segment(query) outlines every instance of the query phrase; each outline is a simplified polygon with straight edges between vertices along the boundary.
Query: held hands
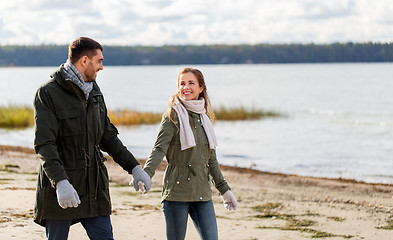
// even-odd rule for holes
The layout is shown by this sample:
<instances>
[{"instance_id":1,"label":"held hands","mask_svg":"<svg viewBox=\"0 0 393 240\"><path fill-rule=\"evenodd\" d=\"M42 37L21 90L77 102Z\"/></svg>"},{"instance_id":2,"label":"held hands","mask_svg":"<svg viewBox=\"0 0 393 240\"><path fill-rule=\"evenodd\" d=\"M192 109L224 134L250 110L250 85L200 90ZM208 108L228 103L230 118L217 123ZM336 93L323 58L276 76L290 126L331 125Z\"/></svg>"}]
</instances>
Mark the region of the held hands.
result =
<instances>
[{"instance_id":1,"label":"held hands","mask_svg":"<svg viewBox=\"0 0 393 240\"><path fill-rule=\"evenodd\" d=\"M237 202L235 197L233 193L229 190L228 190L221 196L223 200L224 206L226 209L231 210L236 210L237 206L238 206L238 202Z\"/></svg>"},{"instance_id":2,"label":"held hands","mask_svg":"<svg viewBox=\"0 0 393 240\"><path fill-rule=\"evenodd\" d=\"M139 191L140 189L143 194L147 193L147 191L144 183L140 181L138 181L138 185Z\"/></svg>"},{"instance_id":3,"label":"held hands","mask_svg":"<svg viewBox=\"0 0 393 240\"><path fill-rule=\"evenodd\" d=\"M59 181L56 185L56 192L59 205L64 209L68 208L69 207L74 207L76 208L81 202L77 193L73 186L71 185L67 179L66 179Z\"/></svg>"},{"instance_id":4,"label":"held hands","mask_svg":"<svg viewBox=\"0 0 393 240\"><path fill-rule=\"evenodd\" d=\"M141 190L143 192L141 193L146 193L150 190L152 182L150 176L144 171L140 165L137 165L132 171L132 179L129 184L130 186L134 186L134 189L137 191Z\"/></svg>"}]
</instances>

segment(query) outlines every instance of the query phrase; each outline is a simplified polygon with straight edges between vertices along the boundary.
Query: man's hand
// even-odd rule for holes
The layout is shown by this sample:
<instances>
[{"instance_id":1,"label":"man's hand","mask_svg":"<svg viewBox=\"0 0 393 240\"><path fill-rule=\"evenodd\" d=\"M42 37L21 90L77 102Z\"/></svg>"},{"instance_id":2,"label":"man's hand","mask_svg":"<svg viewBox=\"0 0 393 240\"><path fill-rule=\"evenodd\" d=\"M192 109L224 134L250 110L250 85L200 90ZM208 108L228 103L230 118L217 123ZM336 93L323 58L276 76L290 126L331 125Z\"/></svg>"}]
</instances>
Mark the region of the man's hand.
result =
<instances>
[{"instance_id":1,"label":"man's hand","mask_svg":"<svg viewBox=\"0 0 393 240\"><path fill-rule=\"evenodd\" d=\"M130 186L134 186L134 189L137 191L142 190L142 192L146 193L150 190L152 182L150 176L144 171L140 165L137 165L132 171L132 179L129 184Z\"/></svg>"},{"instance_id":2,"label":"man's hand","mask_svg":"<svg viewBox=\"0 0 393 240\"><path fill-rule=\"evenodd\" d=\"M69 207L74 207L76 208L81 202L77 193L73 186L71 185L67 179L58 182L56 186L56 192L59 205L64 209L68 208Z\"/></svg>"}]
</instances>

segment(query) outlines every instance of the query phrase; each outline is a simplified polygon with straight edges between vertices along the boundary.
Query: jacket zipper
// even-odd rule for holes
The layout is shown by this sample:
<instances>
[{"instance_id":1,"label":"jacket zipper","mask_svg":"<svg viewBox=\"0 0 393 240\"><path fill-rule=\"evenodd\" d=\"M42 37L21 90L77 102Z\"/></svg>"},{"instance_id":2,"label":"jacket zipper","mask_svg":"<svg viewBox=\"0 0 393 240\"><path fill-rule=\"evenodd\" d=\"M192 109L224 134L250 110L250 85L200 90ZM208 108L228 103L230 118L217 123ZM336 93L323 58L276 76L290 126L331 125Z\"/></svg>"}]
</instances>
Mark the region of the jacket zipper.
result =
<instances>
[{"instance_id":1,"label":"jacket zipper","mask_svg":"<svg viewBox=\"0 0 393 240\"><path fill-rule=\"evenodd\" d=\"M82 148L85 154L85 159L87 154L87 157L89 157L88 138L88 133L87 114L88 102L81 91L75 84L70 81L69 82L69 83L77 97L80 101L82 105L82 107L84 111L85 124L86 146L85 144L86 149L84 148ZM88 169L87 171L88 166L86 164L85 169L85 181L88 177ZM89 191L89 184L86 184L86 190L88 194L88 196L90 196ZM91 164L91 159L90 161L90 166Z\"/></svg>"}]
</instances>

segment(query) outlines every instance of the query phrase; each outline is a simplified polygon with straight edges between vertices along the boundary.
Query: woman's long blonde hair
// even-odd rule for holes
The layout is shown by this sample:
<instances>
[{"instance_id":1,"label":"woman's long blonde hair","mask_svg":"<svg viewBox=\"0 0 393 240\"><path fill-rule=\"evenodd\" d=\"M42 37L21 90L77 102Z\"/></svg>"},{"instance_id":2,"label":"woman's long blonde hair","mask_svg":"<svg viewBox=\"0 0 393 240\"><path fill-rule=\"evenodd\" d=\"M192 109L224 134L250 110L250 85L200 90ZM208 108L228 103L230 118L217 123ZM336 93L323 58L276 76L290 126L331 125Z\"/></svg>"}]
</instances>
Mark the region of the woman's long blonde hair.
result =
<instances>
[{"instance_id":1,"label":"woman's long blonde hair","mask_svg":"<svg viewBox=\"0 0 393 240\"><path fill-rule=\"evenodd\" d=\"M215 115L211 105L209 97L207 91L207 89L203 74L200 70L194 68L186 67L188 68L184 68L179 72L177 81L179 85L179 80L182 74L190 72L197 78L199 85L203 89L198 98L204 97L205 101L205 106L206 113L212 122L216 121L215 120ZM171 120L171 121L175 123L174 118L174 117L176 113L173 108L173 105L176 99L180 102L181 102L179 98L179 92L177 91L178 92L169 99L169 104L168 115Z\"/></svg>"}]
</instances>

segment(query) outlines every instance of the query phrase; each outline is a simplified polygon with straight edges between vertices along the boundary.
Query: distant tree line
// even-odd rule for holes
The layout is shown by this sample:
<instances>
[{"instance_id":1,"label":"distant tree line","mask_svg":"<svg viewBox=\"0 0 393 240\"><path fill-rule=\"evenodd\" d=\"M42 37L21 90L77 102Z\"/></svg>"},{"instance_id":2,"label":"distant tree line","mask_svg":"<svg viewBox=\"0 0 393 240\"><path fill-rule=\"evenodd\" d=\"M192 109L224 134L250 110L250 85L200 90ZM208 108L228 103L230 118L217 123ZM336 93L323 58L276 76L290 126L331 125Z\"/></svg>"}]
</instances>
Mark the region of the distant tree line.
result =
<instances>
[{"instance_id":1,"label":"distant tree line","mask_svg":"<svg viewBox=\"0 0 393 240\"><path fill-rule=\"evenodd\" d=\"M322 63L345 62L393 62L393 43L353 43L314 44L266 44L244 45L178 45L157 47L145 46L104 46L104 61L105 65L165 65L188 64L224 64L269 63ZM0 46L0 66L56 66L64 62L67 57L68 46L64 45L42 45L38 46Z\"/></svg>"}]
</instances>

